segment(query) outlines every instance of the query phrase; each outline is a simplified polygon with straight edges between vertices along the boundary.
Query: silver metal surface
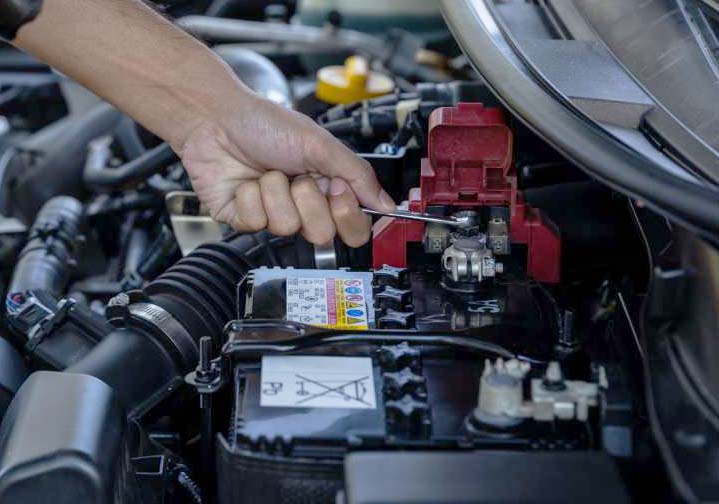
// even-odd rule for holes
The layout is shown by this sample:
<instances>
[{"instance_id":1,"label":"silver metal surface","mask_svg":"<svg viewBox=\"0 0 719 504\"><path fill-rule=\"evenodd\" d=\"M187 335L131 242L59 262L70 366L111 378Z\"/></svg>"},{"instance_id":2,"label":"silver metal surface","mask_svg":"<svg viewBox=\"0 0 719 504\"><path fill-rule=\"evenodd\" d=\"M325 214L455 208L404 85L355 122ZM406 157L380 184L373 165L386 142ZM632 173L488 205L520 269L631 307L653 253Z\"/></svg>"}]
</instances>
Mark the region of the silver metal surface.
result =
<instances>
[{"instance_id":1,"label":"silver metal surface","mask_svg":"<svg viewBox=\"0 0 719 504\"><path fill-rule=\"evenodd\" d=\"M332 270L337 269L337 256L334 241L331 241L322 245L314 245L314 252L315 266L317 269Z\"/></svg>"},{"instance_id":2,"label":"silver metal surface","mask_svg":"<svg viewBox=\"0 0 719 504\"><path fill-rule=\"evenodd\" d=\"M249 87L257 94L284 107L293 108L292 92L288 80L277 66L268 58L256 52L235 44L216 45L213 49L234 71L243 83Z\"/></svg>"},{"instance_id":3,"label":"silver metal surface","mask_svg":"<svg viewBox=\"0 0 719 504\"><path fill-rule=\"evenodd\" d=\"M494 217L487 223L487 243L489 248L493 251L495 255L506 255L510 253L509 228L507 222L503 219Z\"/></svg>"},{"instance_id":4,"label":"silver metal surface","mask_svg":"<svg viewBox=\"0 0 719 504\"><path fill-rule=\"evenodd\" d=\"M491 249L487 247L485 235L479 235L471 237L464 237L456 239L453 244L444 250L442 257L442 266L446 275L454 282L481 282L487 278L492 278L498 273L503 273L503 264L495 261L494 255Z\"/></svg>"},{"instance_id":5,"label":"silver metal surface","mask_svg":"<svg viewBox=\"0 0 719 504\"><path fill-rule=\"evenodd\" d=\"M430 223L442 224L448 226L462 228L471 227L473 224L472 220L468 216L458 217L443 217L404 210L397 210L393 212L382 212L362 207L361 210L366 214L420 221Z\"/></svg>"},{"instance_id":6,"label":"silver metal surface","mask_svg":"<svg viewBox=\"0 0 719 504\"><path fill-rule=\"evenodd\" d=\"M430 223L424 227L423 244L425 253L436 254L440 254L449 246L450 242L451 233L450 229L446 226L434 223Z\"/></svg>"},{"instance_id":7,"label":"silver metal surface","mask_svg":"<svg viewBox=\"0 0 719 504\"><path fill-rule=\"evenodd\" d=\"M221 241L223 235L221 225L210 217L205 207L201 205L195 193L190 191L174 191L167 194L166 199L166 205L170 218L173 230L183 256L188 254L197 247L205 243Z\"/></svg>"}]
</instances>

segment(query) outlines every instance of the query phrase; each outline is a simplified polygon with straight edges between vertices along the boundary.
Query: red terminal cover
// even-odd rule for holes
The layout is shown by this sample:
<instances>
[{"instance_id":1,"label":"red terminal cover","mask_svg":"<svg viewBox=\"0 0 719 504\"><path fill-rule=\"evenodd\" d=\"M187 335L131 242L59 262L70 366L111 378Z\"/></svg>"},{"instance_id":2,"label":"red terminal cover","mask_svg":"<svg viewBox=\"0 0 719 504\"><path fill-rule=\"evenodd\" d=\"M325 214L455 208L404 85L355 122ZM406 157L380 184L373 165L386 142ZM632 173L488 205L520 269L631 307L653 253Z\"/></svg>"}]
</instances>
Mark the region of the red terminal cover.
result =
<instances>
[{"instance_id":1,"label":"red terminal cover","mask_svg":"<svg viewBox=\"0 0 719 504\"><path fill-rule=\"evenodd\" d=\"M499 206L512 204L516 178L512 176L513 134L506 124L502 110L497 108L486 108L480 103L461 103L455 108L438 108L433 111L429 120L428 151L428 162L423 163L421 169L421 206L422 212L429 205L447 205L467 207L480 206Z\"/></svg>"},{"instance_id":2,"label":"red terminal cover","mask_svg":"<svg viewBox=\"0 0 719 504\"><path fill-rule=\"evenodd\" d=\"M513 243L527 244L527 274L541 282L558 283L560 278L561 246L558 230L540 211L527 206L517 192L513 160L513 135L506 123L503 111L498 108L486 108L480 103L461 103L456 107L438 108L432 112L429 121L428 158L421 160L420 188L411 189L408 200L410 210L424 212L429 206L444 205L462 209L484 206L507 206L510 210L510 238ZM401 267L407 266L407 242L422 242L424 223L384 217L377 221L373 229L373 266L378 268L385 264Z\"/></svg>"}]
</instances>

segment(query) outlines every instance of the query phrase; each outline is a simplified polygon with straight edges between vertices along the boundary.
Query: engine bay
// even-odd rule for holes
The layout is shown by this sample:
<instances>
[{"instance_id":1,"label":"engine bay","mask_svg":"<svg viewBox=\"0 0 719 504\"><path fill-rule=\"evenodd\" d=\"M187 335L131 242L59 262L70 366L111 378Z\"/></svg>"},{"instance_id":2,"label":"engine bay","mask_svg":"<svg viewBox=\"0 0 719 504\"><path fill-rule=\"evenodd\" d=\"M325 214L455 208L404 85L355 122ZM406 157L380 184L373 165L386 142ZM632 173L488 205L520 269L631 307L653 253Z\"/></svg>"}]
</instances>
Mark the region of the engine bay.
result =
<instances>
[{"instance_id":1,"label":"engine bay","mask_svg":"<svg viewBox=\"0 0 719 504\"><path fill-rule=\"evenodd\" d=\"M587 176L507 110L467 61L438 14L429 8L427 35L409 24L378 34L352 27L380 46L381 59L363 38L355 48L342 35L301 45L279 35L293 8L280 1L252 16L239 12L223 17L180 16L205 12L189 2L165 2L166 14L180 17L177 24L205 39L256 93L308 116L370 163L401 212L435 219L374 216L370 243L356 249L336 241L319 247L297 236L236 232L213 221L195 195L183 166L169 146L76 84L32 62L0 61L0 77L12 74L18 94L0 103L7 130L2 137L2 222L0 238L6 306L0 350L1 372L0 502L271 503L618 502L665 498L668 486L646 415L637 316L651 273L645 234L665 235L667 223L640 203ZM311 26L314 10L299 11L309 38L317 30L350 30L351 15L322 11L322 27ZM237 30L265 23L267 40L225 40L222 23L237 21ZM359 75L360 87L336 85L337 75Z\"/></svg>"}]
</instances>

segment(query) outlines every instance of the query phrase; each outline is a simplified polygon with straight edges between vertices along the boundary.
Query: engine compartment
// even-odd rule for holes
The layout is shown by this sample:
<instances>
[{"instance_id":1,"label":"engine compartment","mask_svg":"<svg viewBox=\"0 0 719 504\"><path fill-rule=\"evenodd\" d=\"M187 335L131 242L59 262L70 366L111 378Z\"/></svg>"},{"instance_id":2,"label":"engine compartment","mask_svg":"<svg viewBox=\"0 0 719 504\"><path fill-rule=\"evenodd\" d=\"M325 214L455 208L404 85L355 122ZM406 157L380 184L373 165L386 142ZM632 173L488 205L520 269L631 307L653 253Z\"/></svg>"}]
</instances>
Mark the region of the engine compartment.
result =
<instances>
[{"instance_id":1,"label":"engine compartment","mask_svg":"<svg viewBox=\"0 0 719 504\"><path fill-rule=\"evenodd\" d=\"M462 228L382 216L374 220L371 243L354 250L338 240L319 248L298 237L237 233L212 221L191 190L187 175L171 149L113 108L51 72L38 72L47 79L15 84L25 93L0 107L10 129L3 137L0 247L7 307L0 356L3 364L0 441L0 501L5 502L237 502L378 503L621 501L658 498L669 488L646 419L637 314L652 270L644 234L666 234L664 219L587 176L506 111L464 58L446 28L433 42L405 29L374 37L387 57L370 57L368 71L381 73L393 84L389 93L331 104L315 96L317 67L339 66L360 48L324 46L324 56L281 39L214 47L256 93L306 114L368 161L402 210L465 219ZM178 24L209 35L213 26L186 17ZM170 14L196 13L190 2L169 4ZM52 104L39 114L34 105L42 100Z\"/></svg>"}]
</instances>

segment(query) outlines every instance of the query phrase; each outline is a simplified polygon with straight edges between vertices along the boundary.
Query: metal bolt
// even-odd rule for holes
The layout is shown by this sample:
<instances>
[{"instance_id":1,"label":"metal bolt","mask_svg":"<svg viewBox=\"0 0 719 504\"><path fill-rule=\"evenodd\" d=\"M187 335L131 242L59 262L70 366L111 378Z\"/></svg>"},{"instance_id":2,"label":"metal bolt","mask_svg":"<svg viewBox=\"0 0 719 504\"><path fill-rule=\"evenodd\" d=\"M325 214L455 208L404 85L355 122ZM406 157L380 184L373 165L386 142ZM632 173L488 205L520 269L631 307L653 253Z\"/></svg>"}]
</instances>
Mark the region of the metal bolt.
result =
<instances>
[{"instance_id":1,"label":"metal bolt","mask_svg":"<svg viewBox=\"0 0 719 504\"><path fill-rule=\"evenodd\" d=\"M571 310L565 310L562 321L562 329L560 335L560 344L566 346L571 347L576 345L574 330L574 312Z\"/></svg>"},{"instance_id":2,"label":"metal bolt","mask_svg":"<svg viewBox=\"0 0 719 504\"><path fill-rule=\"evenodd\" d=\"M551 382L555 382L562 381L562 373L560 365L557 361L551 361L548 366L545 373L545 379Z\"/></svg>"},{"instance_id":3,"label":"metal bolt","mask_svg":"<svg viewBox=\"0 0 719 504\"><path fill-rule=\"evenodd\" d=\"M107 306L127 306L130 302L129 296L125 293L120 293L110 299Z\"/></svg>"},{"instance_id":4,"label":"metal bolt","mask_svg":"<svg viewBox=\"0 0 719 504\"><path fill-rule=\"evenodd\" d=\"M544 378L541 385L548 391L558 391L566 389L566 385L564 382L561 367L557 361L551 361L547 367Z\"/></svg>"},{"instance_id":5,"label":"metal bolt","mask_svg":"<svg viewBox=\"0 0 719 504\"><path fill-rule=\"evenodd\" d=\"M209 372L211 369L212 347L212 339L208 336L204 336L200 338L199 347L199 371L204 372Z\"/></svg>"}]
</instances>

